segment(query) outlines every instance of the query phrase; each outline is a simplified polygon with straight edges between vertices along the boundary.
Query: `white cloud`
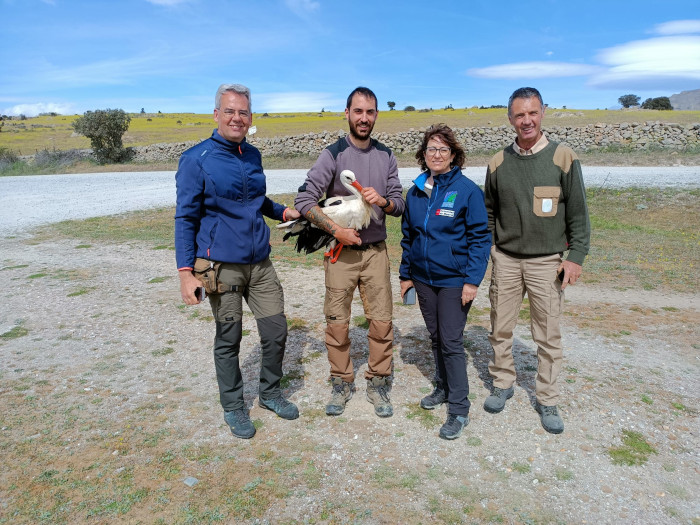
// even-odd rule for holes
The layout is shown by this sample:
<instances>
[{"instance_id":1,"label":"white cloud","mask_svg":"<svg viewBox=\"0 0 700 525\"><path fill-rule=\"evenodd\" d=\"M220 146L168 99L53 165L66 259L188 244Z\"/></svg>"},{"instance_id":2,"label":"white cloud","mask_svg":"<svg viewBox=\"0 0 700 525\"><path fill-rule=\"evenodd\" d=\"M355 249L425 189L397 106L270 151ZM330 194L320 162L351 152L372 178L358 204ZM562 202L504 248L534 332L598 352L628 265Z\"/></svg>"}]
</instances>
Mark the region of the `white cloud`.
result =
<instances>
[{"instance_id":1,"label":"white cloud","mask_svg":"<svg viewBox=\"0 0 700 525\"><path fill-rule=\"evenodd\" d=\"M53 112L64 115L76 114L75 112L73 104L40 103L39 103L32 104L18 104L2 111L3 115L17 116L22 114L28 117L38 116L41 113L49 113Z\"/></svg>"},{"instance_id":2,"label":"white cloud","mask_svg":"<svg viewBox=\"0 0 700 525\"><path fill-rule=\"evenodd\" d=\"M284 0L284 2L289 9L296 14L300 16L304 17L316 11L320 8L320 2L312 0Z\"/></svg>"},{"instance_id":3,"label":"white cloud","mask_svg":"<svg viewBox=\"0 0 700 525\"><path fill-rule=\"evenodd\" d=\"M654 33L664 35L672 35L687 34L700 33L700 20L679 20L658 24L654 28Z\"/></svg>"},{"instance_id":4,"label":"white cloud","mask_svg":"<svg viewBox=\"0 0 700 525\"><path fill-rule=\"evenodd\" d=\"M475 68L469 69L467 73L471 76L482 78L499 78L506 79L529 78L546 78L580 76L589 75L597 71L599 67L583 64L556 62L546 62L535 61L531 62L527 62L504 64L480 68Z\"/></svg>"},{"instance_id":5,"label":"white cloud","mask_svg":"<svg viewBox=\"0 0 700 525\"><path fill-rule=\"evenodd\" d=\"M286 93L269 93L257 95L253 94L253 108L256 113L263 112L276 112L320 111L323 109L337 111L344 109L345 104L345 100L328 93L306 92L290 92Z\"/></svg>"},{"instance_id":6,"label":"white cloud","mask_svg":"<svg viewBox=\"0 0 700 525\"><path fill-rule=\"evenodd\" d=\"M642 88L675 89L679 86L692 85L700 82L700 36L675 36L671 37L662 37L639 41L634 41L601 51L597 58L609 68L589 78L589 84L596 87L611 88L629 87L638 89Z\"/></svg>"}]
</instances>

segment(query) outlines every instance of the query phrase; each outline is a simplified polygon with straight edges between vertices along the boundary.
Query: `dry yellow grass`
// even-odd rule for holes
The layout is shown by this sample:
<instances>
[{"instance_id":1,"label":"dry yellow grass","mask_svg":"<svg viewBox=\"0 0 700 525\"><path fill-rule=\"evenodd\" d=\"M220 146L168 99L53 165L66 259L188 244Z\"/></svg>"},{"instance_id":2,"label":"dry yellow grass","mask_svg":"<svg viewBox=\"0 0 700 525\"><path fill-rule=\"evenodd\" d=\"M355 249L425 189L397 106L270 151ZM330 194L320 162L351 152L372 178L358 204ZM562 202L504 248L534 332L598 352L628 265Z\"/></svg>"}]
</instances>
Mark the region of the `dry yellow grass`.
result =
<instances>
[{"instance_id":1,"label":"dry yellow grass","mask_svg":"<svg viewBox=\"0 0 700 525\"><path fill-rule=\"evenodd\" d=\"M8 148L23 154L32 154L41 149L60 150L90 148L89 140L74 133L71 124L78 116L57 115L5 121L0 137L0 147ZM139 146L157 143L199 140L208 137L215 125L211 114L178 113L174 114L133 114L129 129L123 138L126 146ZM427 111L385 111L381 109L374 132L394 133L424 127L439 122L443 122L453 127L475 127L508 125L505 109L438 109ZM579 110L550 108L544 125L583 126L587 124L656 121L687 124L700 122L700 111L602 110ZM312 132L346 130L347 126L342 112L295 113L254 114L254 123L257 128L257 136L264 137L297 135Z\"/></svg>"}]
</instances>

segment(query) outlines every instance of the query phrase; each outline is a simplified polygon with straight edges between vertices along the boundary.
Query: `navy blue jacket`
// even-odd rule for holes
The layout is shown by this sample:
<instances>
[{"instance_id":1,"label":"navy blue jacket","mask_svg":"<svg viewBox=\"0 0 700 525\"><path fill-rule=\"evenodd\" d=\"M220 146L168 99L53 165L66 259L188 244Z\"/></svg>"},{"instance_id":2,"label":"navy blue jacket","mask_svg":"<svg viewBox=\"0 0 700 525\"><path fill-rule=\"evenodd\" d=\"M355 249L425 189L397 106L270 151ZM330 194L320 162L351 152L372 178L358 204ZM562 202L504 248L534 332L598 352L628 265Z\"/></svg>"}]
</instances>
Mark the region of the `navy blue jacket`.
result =
<instances>
[{"instance_id":1,"label":"navy blue jacket","mask_svg":"<svg viewBox=\"0 0 700 525\"><path fill-rule=\"evenodd\" d=\"M192 268L197 257L220 262L240 264L253 264L267 259L271 250L269 242L270 232L263 215L281 221L286 206L275 203L266 196L266 182L259 151L244 140L239 144L223 139L215 129L210 138L184 152L180 158L178 170L175 176L177 192L175 223L175 244L177 269Z\"/></svg>"},{"instance_id":2,"label":"navy blue jacket","mask_svg":"<svg viewBox=\"0 0 700 525\"><path fill-rule=\"evenodd\" d=\"M408 190L402 222L403 238L401 242L403 253L399 273L401 280L408 279L443 288L461 287L465 284L480 285L486 270L491 246L491 235L488 228L488 220L483 193L479 187L463 175L459 167L455 167L450 172L434 177L434 185L430 198L423 188L429 174L424 172L414 180L414 185Z\"/></svg>"}]
</instances>

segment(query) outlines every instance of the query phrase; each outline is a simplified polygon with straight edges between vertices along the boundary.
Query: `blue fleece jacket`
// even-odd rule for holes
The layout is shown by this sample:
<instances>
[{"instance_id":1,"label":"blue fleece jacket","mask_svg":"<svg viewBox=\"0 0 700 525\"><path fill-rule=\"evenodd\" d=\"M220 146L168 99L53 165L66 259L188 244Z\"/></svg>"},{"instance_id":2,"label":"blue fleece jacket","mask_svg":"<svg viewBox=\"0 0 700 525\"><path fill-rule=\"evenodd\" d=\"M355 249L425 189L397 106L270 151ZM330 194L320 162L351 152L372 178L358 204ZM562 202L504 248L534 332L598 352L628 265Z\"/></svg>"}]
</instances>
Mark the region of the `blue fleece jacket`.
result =
<instances>
[{"instance_id":1,"label":"blue fleece jacket","mask_svg":"<svg viewBox=\"0 0 700 525\"><path fill-rule=\"evenodd\" d=\"M479 187L463 175L459 167L455 167L450 172L434 177L434 185L430 196L425 192L424 185L430 173L423 173L414 180L414 185L408 190L402 222L403 238L401 242L403 253L399 273L401 280L408 279L439 287L461 287L465 284L480 285L488 264L491 242L483 193Z\"/></svg>"},{"instance_id":2,"label":"blue fleece jacket","mask_svg":"<svg viewBox=\"0 0 700 525\"><path fill-rule=\"evenodd\" d=\"M215 129L211 137L183 153L175 176L177 193L175 221L175 244L177 269L193 268L196 257L222 262L240 264L253 264L267 259L270 252L270 231L263 216L282 221L285 206L275 203L266 196L266 182L259 151L244 140L239 144L223 139Z\"/></svg>"}]
</instances>

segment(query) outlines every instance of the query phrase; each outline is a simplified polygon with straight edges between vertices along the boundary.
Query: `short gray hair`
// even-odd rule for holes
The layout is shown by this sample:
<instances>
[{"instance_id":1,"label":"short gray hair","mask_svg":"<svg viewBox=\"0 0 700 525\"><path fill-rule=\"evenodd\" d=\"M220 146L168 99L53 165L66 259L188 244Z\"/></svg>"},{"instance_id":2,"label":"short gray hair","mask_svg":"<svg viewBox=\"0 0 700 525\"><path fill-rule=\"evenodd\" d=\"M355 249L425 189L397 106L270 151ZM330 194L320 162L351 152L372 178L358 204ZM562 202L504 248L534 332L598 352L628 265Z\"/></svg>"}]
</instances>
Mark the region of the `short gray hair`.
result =
<instances>
[{"instance_id":1,"label":"short gray hair","mask_svg":"<svg viewBox=\"0 0 700 525\"><path fill-rule=\"evenodd\" d=\"M535 97L539 100L541 107L545 108L544 107L543 99L540 93L536 88L528 87L523 87L515 90L509 99L508 104L508 116L511 116L511 110L514 99L521 98L526 99L530 98Z\"/></svg>"},{"instance_id":2,"label":"short gray hair","mask_svg":"<svg viewBox=\"0 0 700 525\"><path fill-rule=\"evenodd\" d=\"M250 112L252 105L251 97L251 93L249 88L241 84L221 84L218 89L215 96L215 109L220 109L222 95L227 92L237 93L237 94L245 96L248 100L248 108Z\"/></svg>"}]
</instances>

